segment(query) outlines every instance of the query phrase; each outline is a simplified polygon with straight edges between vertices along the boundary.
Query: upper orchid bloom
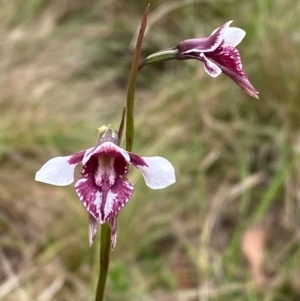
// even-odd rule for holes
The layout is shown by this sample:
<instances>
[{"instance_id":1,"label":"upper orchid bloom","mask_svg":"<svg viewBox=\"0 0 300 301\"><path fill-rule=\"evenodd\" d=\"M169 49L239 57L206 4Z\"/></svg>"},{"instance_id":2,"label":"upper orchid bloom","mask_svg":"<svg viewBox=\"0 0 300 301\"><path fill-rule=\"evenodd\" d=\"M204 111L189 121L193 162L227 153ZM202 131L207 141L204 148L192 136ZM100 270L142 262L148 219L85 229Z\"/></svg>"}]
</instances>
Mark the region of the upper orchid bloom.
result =
<instances>
[{"instance_id":1,"label":"upper orchid bloom","mask_svg":"<svg viewBox=\"0 0 300 301\"><path fill-rule=\"evenodd\" d=\"M81 151L69 156L54 158L45 163L42 167L36 174L35 180L54 185L63 186L71 184L74 180L74 169L80 162L83 166L81 173L81 178L75 184L75 189L78 196L83 205L89 213L89 244L92 245L97 231L97 223L103 224L107 222L110 224L111 232L111 245L113 249L116 243L117 225L117 216L119 211L129 200L133 192L134 188L130 182L126 178L128 171L128 165L131 164L141 171L147 186L153 189L161 189L167 187L175 182L175 175L173 166L169 161L161 157L143 157L126 151L118 146L118 133L113 130L111 126L104 126L99 129L99 140L98 145L87 150Z\"/></svg>"},{"instance_id":2,"label":"upper orchid bloom","mask_svg":"<svg viewBox=\"0 0 300 301\"><path fill-rule=\"evenodd\" d=\"M223 72L238 84L246 93L255 98L259 98L258 93L249 81L243 70L240 55L236 47L246 35L245 31L239 28L229 27L232 22L231 20L214 31L209 37L205 38L192 39L183 41L177 46L178 53L177 54L178 59L196 59L202 61L204 64L204 69L211 77L216 77Z\"/></svg>"},{"instance_id":3,"label":"upper orchid bloom","mask_svg":"<svg viewBox=\"0 0 300 301\"><path fill-rule=\"evenodd\" d=\"M236 47L243 39L246 35L245 31L239 28L229 27L232 22L231 20L214 31L209 37L184 40L178 44L175 48L165 50L152 54L146 58L143 64L148 64L160 61L175 59L181 60L190 59L196 59L204 63L204 69L211 77L216 77L223 72L239 85L246 93L255 98L259 98L258 93L249 81L243 70L240 55Z\"/></svg>"}]
</instances>

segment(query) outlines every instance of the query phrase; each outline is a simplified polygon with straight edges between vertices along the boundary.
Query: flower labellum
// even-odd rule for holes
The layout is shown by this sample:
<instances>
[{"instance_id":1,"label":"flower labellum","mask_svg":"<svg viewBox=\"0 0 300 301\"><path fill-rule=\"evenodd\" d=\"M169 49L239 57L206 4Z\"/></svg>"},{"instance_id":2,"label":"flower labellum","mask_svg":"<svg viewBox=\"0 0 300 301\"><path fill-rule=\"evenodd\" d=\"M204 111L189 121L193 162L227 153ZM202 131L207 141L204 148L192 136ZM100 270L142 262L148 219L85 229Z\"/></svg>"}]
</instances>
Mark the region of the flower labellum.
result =
<instances>
[{"instance_id":1,"label":"flower labellum","mask_svg":"<svg viewBox=\"0 0 300 301\"><path fill-rule=\"evenodd\" d=\"M132 184L127 180L128 166L131 164L141 171L147 186L153 189L161 189L175 183L175 173L172 164L164 158L160 157L144 157L126 151L118 146L118 134L110 125L99 128L99 140L96 146L69 156L54 158L45 163L42 167L36 174L35 180L54 185L63 186L71 184L74 180L74 169L80 162L83 166L81 173L81 177L75 184L75 190L82 204L89 213L89 244L91 246L95 238L98 223L103 224L107 222L110 224L111 232L111 245L112 249L115 247L117 234L117 216L120 210L129 200L134 190Z\"/></svg>"}]
</instances>

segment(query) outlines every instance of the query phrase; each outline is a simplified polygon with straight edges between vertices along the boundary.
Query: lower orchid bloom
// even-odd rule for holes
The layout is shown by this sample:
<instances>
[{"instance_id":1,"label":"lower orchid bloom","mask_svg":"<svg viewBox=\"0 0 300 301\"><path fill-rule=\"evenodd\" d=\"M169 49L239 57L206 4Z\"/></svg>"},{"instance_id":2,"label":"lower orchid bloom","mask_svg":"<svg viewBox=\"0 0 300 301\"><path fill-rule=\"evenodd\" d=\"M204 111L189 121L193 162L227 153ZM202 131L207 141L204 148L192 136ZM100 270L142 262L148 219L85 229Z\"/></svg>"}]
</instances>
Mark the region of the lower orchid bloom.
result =
<instances>
[{"instance_id":1,"label":"lower orchid bloom","mask_svg":"<svg viewBox=\"0 0 300 301\"><path fill-rule=\"evenodd\" d=\"M246 93L255 98L259 98L258 93L249 81L243 70L239 51L235 48L243 39L246 35L245 31L239 28L229 27L232 22L231 20L214 31L209 37L203 38L188 39L181 42L175 47L157 52L147 57L143 64L149 64L161 61L175 59L180 60L195 59L204 63L204 71L212 77L217 77L223 72L240 86Z\"/></svg>"},{"instance_id":2,"label":"lower orchid bloom","mask_svg":"<svg viewBox=\"0 0 300 301\"><path fill-rule=\"evenodd\" d=\"M111 245L112 249L115 247L117 234L117 216L119 211L129 200L134 190L133 185L126 179L129 164L135 166L143 175L146 185L152 189L162 189L176 182L173 165L163 157L144 157L126 151L118 146L118 133L109 126L99 128L100 137L98 145L87 150L81 151L69 156L54 158L45 163L42 167L36 174L35 180L46 183L59 186L63 186L71 184L74 180L74 174L75 168L80 162L83 166L81 173L81 178L75 184L75 190L81 202L89 214L89 245L91 246L95 238L98 223L103 224L107 222L110 224L111 232Z\"/></svg>"}]
</instances>

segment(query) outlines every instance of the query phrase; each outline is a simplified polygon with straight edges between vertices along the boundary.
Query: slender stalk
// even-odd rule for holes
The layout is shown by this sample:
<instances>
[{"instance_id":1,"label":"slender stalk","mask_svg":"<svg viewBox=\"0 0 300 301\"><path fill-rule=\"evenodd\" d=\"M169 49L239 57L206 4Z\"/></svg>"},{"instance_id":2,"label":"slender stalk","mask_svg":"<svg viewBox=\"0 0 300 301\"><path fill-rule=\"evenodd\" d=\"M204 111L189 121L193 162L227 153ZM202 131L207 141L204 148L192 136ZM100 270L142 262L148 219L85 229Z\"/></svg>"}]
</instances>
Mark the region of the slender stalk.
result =
<instances>
[{"instance_id":1,"label":"slender stalk","mask_svg":"<svg viewBox=\"0 0 300 301\"><path fill-rule=\"evenodd\" d=\"M145 65L161 62L177 59L178 50L175 48L168 48L170 49L165 49L152 54L146 57L138 67L138 71L142 69Z\"/></svg>"},{"instance_id":2,"label":"slender stalk","mask_svg":"<svg viewBox=\"0 0 300 301\"><path fill-rule=\"evenodd\" d=\"M131 151L133 143L134 137L134 98L136 82L138 71L139 65L139 61L142 45L144 35L147 24L147 20L149 9L149 4L144 13L141 24L137 41L136 47L134 53L132 64L129 76L128 87L127 91L126 114L126 150Z\"/></svg>"},{"instance_id":3,"label":"slender stalk","mask_svg":"<svg viewBox=\"0 0 300 301\"><path fill-rule=\"evenodd\" d=\"M101 226L101 234L100 255L100 272L97 287L97 289L95 301L103 301L106 282L109 265L110 255L110 250L111 246L110 241L110 227L108 223L106 223Z\"/></svg>"}]
</instances>

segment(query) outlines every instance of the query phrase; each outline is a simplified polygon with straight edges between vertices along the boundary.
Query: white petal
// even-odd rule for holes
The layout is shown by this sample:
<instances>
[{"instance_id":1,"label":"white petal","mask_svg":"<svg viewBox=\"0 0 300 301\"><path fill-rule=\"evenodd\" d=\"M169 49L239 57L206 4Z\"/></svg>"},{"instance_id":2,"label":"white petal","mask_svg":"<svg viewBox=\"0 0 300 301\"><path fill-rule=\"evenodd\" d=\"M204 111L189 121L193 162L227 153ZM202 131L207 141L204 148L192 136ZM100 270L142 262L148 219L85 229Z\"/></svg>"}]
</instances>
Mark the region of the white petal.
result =
<instances>
[{"instance_id":1,"label":"white petal","mask_svg":"<svg viewBox=\"0 0 300 301\"><path fill-rule=\"evenodd\" d=\"M245 37L246 33L245 31L239 28L231 27L229 27L226 31L224 37L224 39L225 43L233 46L237 46L243 39Z\"/></svg>"},{"instance_id":2,"label":"white petal","mask_svg":"<svg viewBox=\"0 0 300 301\"><path fill-rule=\"evenodd\" d=\"M219 76L222 72L221 68L219 67L214 63L208 59L206 57L202 52L199 56L200 56L202 61L203 61L204 65L204 69L206 73L210 75L210 76L215 78L215 77Z\"/></svg>"},{"instance_id":3,"label":"white petal","mask_svg":"<svg viewBox=\"0 0 300 301\"><path fill-rule=\"evenodd\" d=\"M141 172L145 180L147 186L153 189L161 189L166 187L176 182L174 168L170 162L166 159L162 157L142 157L142 158L148 166L135 165Z\"/></svg>"},{"instance_id":4,"label":"white petal","mask_svg":"<svg viewBox=\"0 0 300 301\"><path fill-rule=\"evenodd\" d=\"M70 164L68 161L74 156L72 154L71 156L59 157L54 158L45 163L37 173L36 172L35 180L41 182L54 185L61 186L65 186L71 184L74 180L74 170L78 163L74 164Z\"/></svg>"},{"instance_id":5,"label":"white petal","mask_svg":"<svg viewBox=\"0 0 300 301\"><path fill-rule=\"evenodd\" d=\"M82 164L85 165L89 160L92 155L99 153L104 153L102 154L109 153L107 154L114 152L119 154L123 156L126 161L129 162L130 158L127 152L123 149L111 142L104 142L96 147L86 151L85 155L82 161Z\"/></svg>"}]
</instances>

